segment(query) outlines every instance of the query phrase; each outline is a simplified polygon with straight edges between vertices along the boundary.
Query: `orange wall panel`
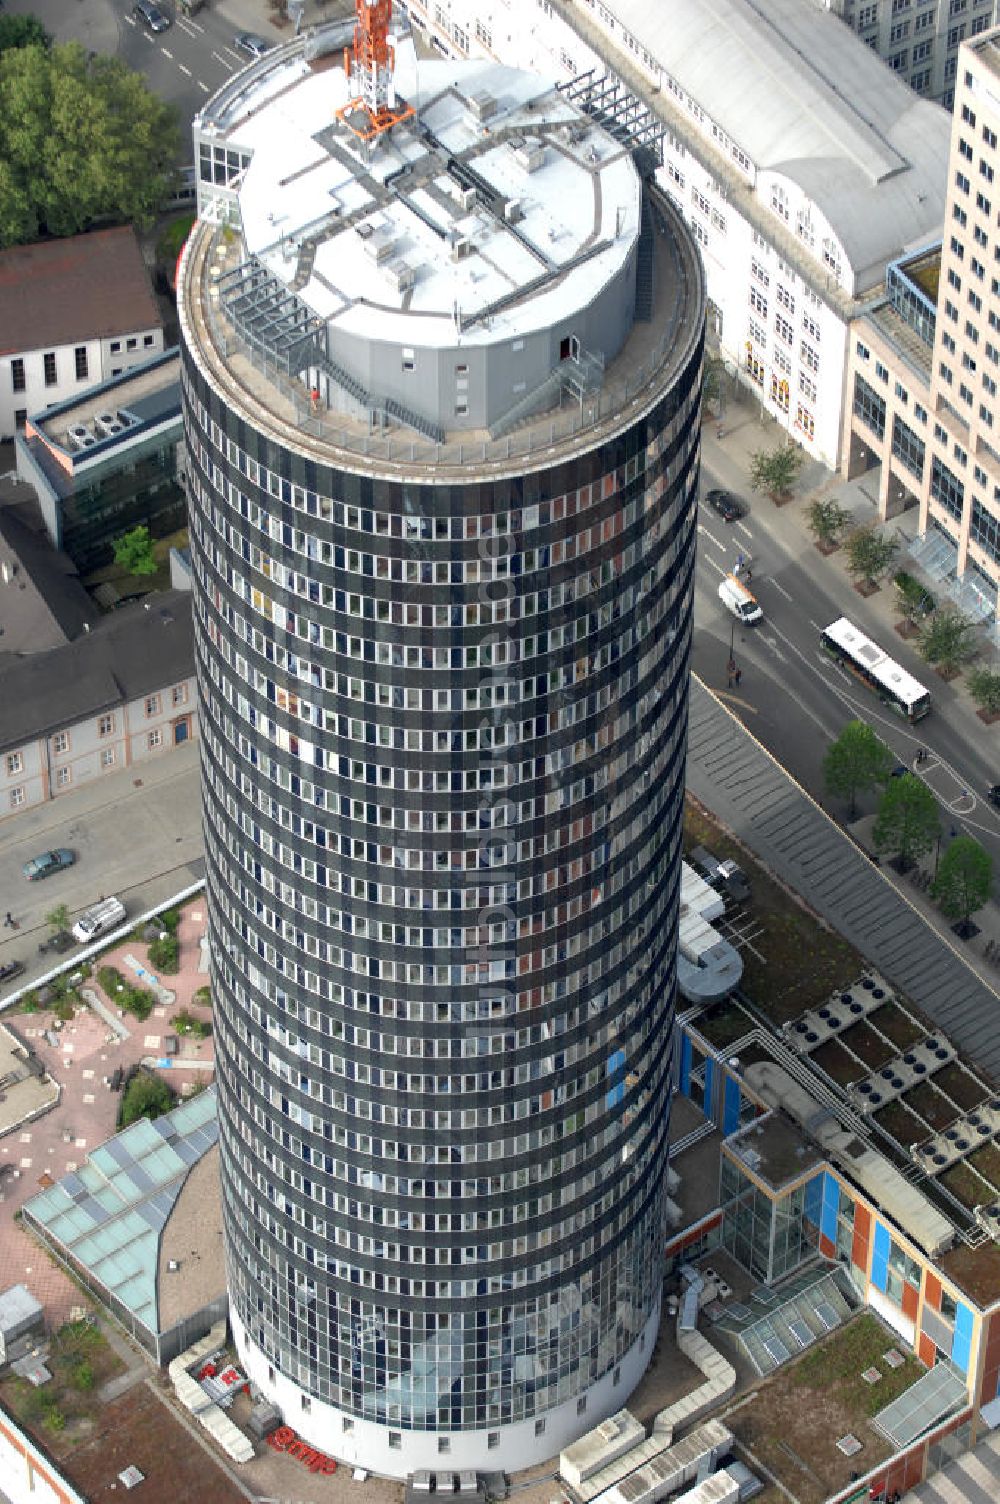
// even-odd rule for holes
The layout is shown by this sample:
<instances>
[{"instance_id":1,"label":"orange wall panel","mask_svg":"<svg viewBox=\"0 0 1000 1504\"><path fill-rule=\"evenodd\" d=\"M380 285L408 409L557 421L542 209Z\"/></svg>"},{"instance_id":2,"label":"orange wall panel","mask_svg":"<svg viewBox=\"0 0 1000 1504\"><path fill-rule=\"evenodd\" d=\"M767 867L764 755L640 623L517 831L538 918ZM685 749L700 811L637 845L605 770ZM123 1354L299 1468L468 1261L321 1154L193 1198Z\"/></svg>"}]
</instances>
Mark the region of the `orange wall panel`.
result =
<instances>
[{"instance_id":1,"label":"orange wall panel","mask_svg":"<svg viewBox=\"0 0 1000 1504\"><path fill-rule=\"evenodd\" d=\"M925 1279L925 1301L934 1311L940 1311L942 1287L939 1279L928 1270Z\"/></svg>"},{"instance_id":2,"label":"orange wall panel","mask_svg":"<svg viewBox=\"0 0 1000 1504\"><path fill-rule=\"evenodd\" d=\"M902 1293L902 1307L904 1315L912 1320L916 1319L919 1302L919 1290L908 1283L904 1283Z\"/></svg>"},{"instance_id":3,"label":"orange wall panel","mask_svg":"<svg viewBox=\"0 0 1000 1504\"><path fill-rule=\"evenodd\" d=\"M921 1331L918 1341L918 1358L929 1368L934 1366L936 1351L935 1343Z\"/></svg>"}]
</instances>

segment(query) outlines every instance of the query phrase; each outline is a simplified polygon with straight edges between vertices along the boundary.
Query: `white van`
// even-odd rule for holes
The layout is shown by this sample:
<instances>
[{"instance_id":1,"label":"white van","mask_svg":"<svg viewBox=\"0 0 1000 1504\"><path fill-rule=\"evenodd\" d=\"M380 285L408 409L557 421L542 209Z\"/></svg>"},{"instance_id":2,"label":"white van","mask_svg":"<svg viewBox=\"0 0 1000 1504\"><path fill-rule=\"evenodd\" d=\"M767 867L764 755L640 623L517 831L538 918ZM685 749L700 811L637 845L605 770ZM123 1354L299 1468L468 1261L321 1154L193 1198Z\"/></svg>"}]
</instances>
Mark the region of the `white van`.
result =
<instances>
[{"instance_id":1,"label":"white van","mask_svg":"<svg viewBox=\"0 0 1000 1504\"><path fill-rule=\"evenodd\" d=\"M126 906L116 897L102 900L84 912L73 926L72 932L75 939L81 943L87 943L110 931L123 922L126 916Z\"/></svg>"},{"instance_id":2,"label":"white van","mask_svg":"<svg viewBox=\"0 0 1000 1504\"><path fill-rule=\"evenodd\" d=\"M719 598L728 610L743 623L753 624L763 619L763 612L751 591L733 574L727 574L719 585L718 592Z\"/></svg>"}]
</instances>

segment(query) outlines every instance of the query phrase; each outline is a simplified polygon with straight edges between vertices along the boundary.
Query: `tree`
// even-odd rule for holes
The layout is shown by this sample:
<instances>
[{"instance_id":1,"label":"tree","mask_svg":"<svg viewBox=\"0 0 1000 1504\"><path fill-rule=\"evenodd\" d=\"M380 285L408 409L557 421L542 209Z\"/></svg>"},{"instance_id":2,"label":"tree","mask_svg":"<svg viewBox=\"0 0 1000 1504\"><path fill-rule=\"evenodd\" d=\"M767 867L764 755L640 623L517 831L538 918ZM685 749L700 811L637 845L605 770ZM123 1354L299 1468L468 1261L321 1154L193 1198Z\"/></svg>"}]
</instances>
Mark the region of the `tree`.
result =
<instances>
[{"instance_id":1,"label":"tree","mask_svg":"<svg viewBox=\"0 0 1000 1504\"><path fill-rule=\"evenodd\" d=\"M945 673L954 673L974 655L976 648L974 622L954 606L946 605L935 611L922 629L918 643L918 649L926 661Z\"/></svg>"},{"instance_id":2,"label":"tree","mask_svg":"<svg viewBox=\"0 0 1000 1504\"><path fill-rule=\"evenodd\" d=\"M970 671L967 678L967 686L973 699L983 712L990 715L1000 714L1000 673L980 665Z\"/></svg>"},{"instance_id":3,"label":"tree","mask_svg":"<svg viewBox=\"0 0 1000 1504\"><path fill-rule=\"evenodd\" d=\"M155 573L158 567L154 557L149 529L145 524L141 524L112 541L115 563L129 574L137 576L147 576Z\"/></svg>"},{"instance_id":4,"label":"tree","mask_svg":"<svg viewBox=\"0 0 1000 1504\"><path fill-rule=\"evenodd\" d=\"M116 58L100 54L89 55L77 43L45 48L35 45L13 47L0 53L0 247L37 239L40 235L61 236L79 233L98 221L128 223L147 229L173 192L180 141L177 112L151 94L140 74L131 72Z\"/></svg>"},{"instance_id":5,"label":"tree","mask_svg":"<svg viewBox=\"0 0 1000 1504\"><path fill-rule=\"evenodd\" d=\"M864 721L856 719L847 723L840 735L827 750L823 767L825 784L829 792L850 802L850 819L855 817L857 794L877 787L888 779L895 760L890 750Z\"/></svg>"},{"instance_id":6,"label":"tree","mask_svg":"<svg viewBox=\"0 0 1000 1504\"><path fill-rule=\"evenodd\" d=\"M12 49L35 45L45 48L50 46L51 38L37 18L30 15L0 16L0 53Z\"/></svg>"},{"instance_id":7,"label":"tree","mask_svg":"<svg viewBox=\"0 0 1000 1504\"><path fill-rule=\"evenodd\" d=\"M888 569L898 550L898 543L884 536L873 525L856 529L849 537L846 544L848 570L861 583L869 588L875 589Z\"/></svg>"},{"instance_id":8,"label":"tree","mask_svg":"<svg viewBox=\"0 0 1000 1504\"><path fill-rule=\"evenodd\" d=\"M66 904L62 903L55 907L45 915L45 922L55 934L69 929L69 910Z\"/></svg>"},{"instance_id":9,"label":"tree","mask_svg":"<svg viewBox=\"0 0 1000 1504\"><path fill-rule=\"evenodd\" d=\"M719 356L709 356L705 360L702 393L702 412L705 417L711 403L715 405L717 413L721 418L724 402L723 380L724 374L724 363Z\"/></svg>"},{"instance_id":10,"label":"tree","mask_svg":"<svg viewBox=\"0 0 1000 1504\"><path fill-rule=\"evenodd\" d=\"M792 445L781 445L772 452L756 451L750 457L750 482L753 490L766 492L775 497L784 497L789 493L803 463L803 456L800 449Z\"/></svg>"},{"instance_id":11,"label":"tree","mask_svg":"<svg viewBox=\"0 0 1000 1504\"><path fill-rule=\"evenodd\" d=\"M807 516L808 527L815 537L817 544L831 548L836 547L851 515L850 511L842 507L833 499L817 499L810 504Z\"/></svg>"},{"instance_id":12,"label":"tree","mask_svg":"<svg viewBox=\"0 0 1000 1504\"><path fill-rule=\"evenodd\" d=\"M139 1071L128 1083L122 1098L119 1127L123 1128L143 1117L153 1119L170 1110L174 1103L173 1093L163 1079L146 1071Z\"/></svg>"},{"instance_id":13,"label":"tree","mask_svg":"<svg viewBox=\"0 0 1000 1504\"><path fill-rule=\"evenodd\" d=\"M948 846L941 858L937 874L930 888L931 894L947 917L960 921L962 930L967 929L971 914L983 907L991 896L993 862L988 852L975 840L967 836L957 836Z\"/></svg>"},{"instance_id":14,"label":"tree","mask_svg":"<svg viewBox=\"0 0 1000 1504\"><path fill-rule=\"evenodd\" d=\"M935 606L934 599L915 577L901 570L894 573L893 582L898 607L908 626L913 626L919 618L926 616Z\"/></svg>"},{"instance_id":15,"label":"tree","mask_svg":"<svg viewBox=\"0 0 1000 1504\"><path fill-rule=\"evenodd\" d=\"M877 852L890 851L896 854L900 870L907 870L921 856L930 850L940 831L938 807L933 794L921 780L909 772L897 778L890 779L883 793L873 829L873 839Z\"/></svg>"}]
</instances>

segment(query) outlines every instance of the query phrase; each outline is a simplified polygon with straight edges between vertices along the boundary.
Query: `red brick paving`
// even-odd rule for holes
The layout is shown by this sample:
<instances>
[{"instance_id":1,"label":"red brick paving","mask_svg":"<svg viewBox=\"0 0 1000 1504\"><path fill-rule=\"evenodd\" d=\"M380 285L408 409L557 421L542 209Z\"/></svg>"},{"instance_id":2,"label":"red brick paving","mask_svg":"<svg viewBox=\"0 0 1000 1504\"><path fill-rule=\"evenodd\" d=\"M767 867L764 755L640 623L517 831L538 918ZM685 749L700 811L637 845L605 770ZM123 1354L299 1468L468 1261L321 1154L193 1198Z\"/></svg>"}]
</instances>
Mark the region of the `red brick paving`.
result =
<instances>
[{"instance_id":1,"label":"red brick paving","mask_svg":"<svg viewBox=\"0 0 1000 1504\"><path fill-rule=\"evenodd\" d=\"M159 1057L174 1014L191 1005L193 992L208 981L199 971L200 937L205 927L205 902L200 895L186 903L178 930L181 969L177 976L159 978L178 998L169 1008L158 1005L144 1023L126 1016L130 1039L121 1042L97 1015L85 1009L60 1029L56 1047L43 1037L55 1020L47 1012L4 1014L62 1088L59 1104L42 1117L0 1139L0 1168L14 1166L0 1177L0 1290L22 1281L45 1307L50 1329L68 1321L72 1307L85 1303L78 1288L13 1216L38 1191L44 1176L57 1180L83 1162L87 1154L114 1133L119 1097L104 1083L117 1066L129 1067L144 1057ZM213 1042L182 1039L176 1065L164 1073L176 1090L186 1081L212 1079L209 1072L182 1070L182 1056L210 1062ZM128 976L134 975L122 960L126 952L147 965L146 945L130 939L102 958ZM196 1015L208 1019L208 1009L195 1006Z\"/></svg>"}]
</instances>

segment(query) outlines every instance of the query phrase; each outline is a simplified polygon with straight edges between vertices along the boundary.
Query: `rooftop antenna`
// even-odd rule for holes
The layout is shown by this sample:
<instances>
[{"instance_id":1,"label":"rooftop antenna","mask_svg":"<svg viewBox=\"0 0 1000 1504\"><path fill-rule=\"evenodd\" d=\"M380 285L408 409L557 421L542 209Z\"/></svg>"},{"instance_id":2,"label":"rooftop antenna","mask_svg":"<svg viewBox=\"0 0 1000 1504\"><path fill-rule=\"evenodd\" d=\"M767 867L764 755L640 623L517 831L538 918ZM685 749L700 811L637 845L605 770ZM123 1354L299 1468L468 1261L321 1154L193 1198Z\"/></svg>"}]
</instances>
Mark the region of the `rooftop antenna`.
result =
<instances>
[{"instance_id":1,"label":"rooftop antenna","mask_svg":"<svg viewBox=\"0 0 1000 1504\"><path fill-rule=\"evenodd\" d=\"M367 143L391 130L393 126L415 114L413 108L401 100L397 101L393 84L395 51L387 39L392 12L392 0L355 0L354 47L344 49L344 60L350 95L350 100L335 113L358 138Z\"/></svg>"}]
</instances>

